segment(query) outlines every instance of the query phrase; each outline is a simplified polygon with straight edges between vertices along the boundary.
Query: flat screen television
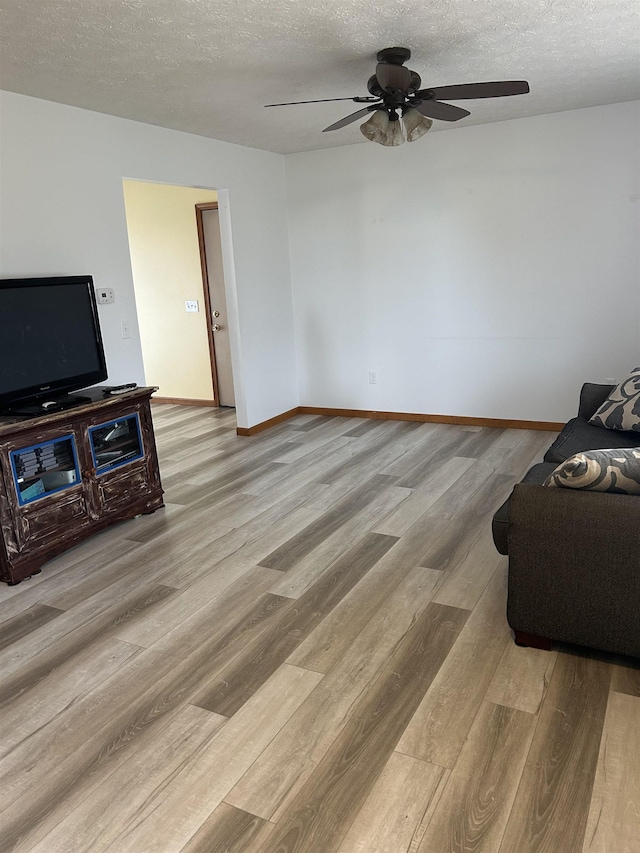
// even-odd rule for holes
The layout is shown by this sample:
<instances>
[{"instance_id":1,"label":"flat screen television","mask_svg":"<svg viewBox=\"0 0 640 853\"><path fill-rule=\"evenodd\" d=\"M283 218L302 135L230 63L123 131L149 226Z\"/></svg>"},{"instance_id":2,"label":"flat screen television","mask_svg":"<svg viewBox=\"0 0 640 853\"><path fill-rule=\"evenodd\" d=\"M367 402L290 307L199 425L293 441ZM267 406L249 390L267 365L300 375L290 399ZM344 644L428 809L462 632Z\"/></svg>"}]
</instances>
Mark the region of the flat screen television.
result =
<instances>
[{"instance_id":1,"label":"flat screen television","mask_svg":"<svg viewBox=\"0 0 640 853\"><path fill-rule=\"evenodd\" d=\"M65 408L82 402L82 398L69 393L108 379L92 275L66 277L49 277L0 280L0 410L29 414Z\"/></svg>"}]
</instances>

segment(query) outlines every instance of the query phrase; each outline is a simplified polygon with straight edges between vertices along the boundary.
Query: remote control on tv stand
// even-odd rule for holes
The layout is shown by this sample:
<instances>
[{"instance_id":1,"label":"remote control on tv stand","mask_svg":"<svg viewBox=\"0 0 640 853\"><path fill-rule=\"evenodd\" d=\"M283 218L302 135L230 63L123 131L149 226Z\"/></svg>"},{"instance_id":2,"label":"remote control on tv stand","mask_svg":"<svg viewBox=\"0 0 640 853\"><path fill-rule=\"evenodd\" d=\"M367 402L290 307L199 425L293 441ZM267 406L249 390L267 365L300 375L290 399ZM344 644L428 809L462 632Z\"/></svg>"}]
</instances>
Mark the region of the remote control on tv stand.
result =
<instances>
[{"instance_id":1,"label":"remote control on tv stand","mask_svg":"<svg viewBox=\"0 0 640 853\"><path fill-rule=\"evenodd\" d=\"M103 393L106 395L116 395L123 394L129 391L133 390L137 387L137 383L130 383L122 385L116 386L112 386L104 389Z\"/></svg>"}]
</instances>

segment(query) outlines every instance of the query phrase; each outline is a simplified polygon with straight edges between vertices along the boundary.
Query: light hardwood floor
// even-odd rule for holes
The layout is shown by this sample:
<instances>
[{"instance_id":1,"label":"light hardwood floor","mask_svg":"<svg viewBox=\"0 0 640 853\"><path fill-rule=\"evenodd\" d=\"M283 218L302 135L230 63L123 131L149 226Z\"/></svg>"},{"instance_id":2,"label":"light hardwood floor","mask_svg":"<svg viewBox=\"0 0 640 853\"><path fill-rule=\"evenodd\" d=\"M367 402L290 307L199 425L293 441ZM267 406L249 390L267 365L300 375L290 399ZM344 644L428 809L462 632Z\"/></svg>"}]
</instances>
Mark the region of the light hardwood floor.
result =
<instances>
[{"instance_id":1,"label":"light hardwood floor","mask_svg":"<svg viewBox=\"0 0 640 853\"><path fill-rule=\"evenodd\" d=\"M49 563L39 575L13 588L0 584L0 850L39 853L581 853L637 853L640 849L640 673L635 662L562 646L548 652L515 647L505 619L506 561L493 548L489 519L514 484L552 441L549 433L301 415L253 438L236 437L233 411L157 405L153 408L167 508L112 528Z\"/></svg>"}]
</instances>

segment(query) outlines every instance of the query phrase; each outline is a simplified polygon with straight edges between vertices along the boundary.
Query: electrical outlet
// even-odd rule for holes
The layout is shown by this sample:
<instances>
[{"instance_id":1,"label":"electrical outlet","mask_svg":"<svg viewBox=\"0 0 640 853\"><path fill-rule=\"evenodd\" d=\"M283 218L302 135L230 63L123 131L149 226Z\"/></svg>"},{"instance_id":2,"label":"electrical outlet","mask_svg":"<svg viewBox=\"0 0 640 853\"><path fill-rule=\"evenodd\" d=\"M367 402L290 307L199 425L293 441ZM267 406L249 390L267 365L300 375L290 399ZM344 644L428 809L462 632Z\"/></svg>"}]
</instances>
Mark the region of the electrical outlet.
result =
<instances>
[{"instance_id":1,"label":"electrical outlet","mask_svg":"<svg viewBox=\"0 0 640 853\"><path fill-rule=\"evenodd\" d=\"M186 312L193 313L198 313L199 309L198 300L185 300L185 308Z\"/></svg>"},{"instance_id":2,"label":"electrical outlet","mask_svg":"<svg viewBox=\"0 0 640 853\"><path fill-rule=\"evenodd\" d=\"M377 384L377 373L374 371L369 371L369 383L372 384Z\"/></svg>"},{"instance_id":3,"label":"electrical outlet","mask_svg":"<svg viewBox=\"0 0 640 853\"><path fill-rule=\"evenodd\" d=\"M121 328L121 338L127 339L131 337L130 332L130 326L128 320L122 320L120 324Z\"/></svg>"}]
</instances>

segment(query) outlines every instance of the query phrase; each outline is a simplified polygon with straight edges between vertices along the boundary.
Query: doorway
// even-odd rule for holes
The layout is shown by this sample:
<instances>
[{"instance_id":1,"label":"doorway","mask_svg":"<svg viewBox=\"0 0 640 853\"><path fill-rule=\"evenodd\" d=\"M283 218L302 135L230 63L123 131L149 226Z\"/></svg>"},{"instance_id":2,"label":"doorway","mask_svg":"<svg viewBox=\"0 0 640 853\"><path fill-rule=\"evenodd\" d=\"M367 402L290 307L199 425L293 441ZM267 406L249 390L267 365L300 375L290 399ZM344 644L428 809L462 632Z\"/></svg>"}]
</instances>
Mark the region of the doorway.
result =
<instances>
[{"instance_id":1,"label":"doorway","mask_svg":"<svg viewBox=\"0 0 640 853\"><path fill-rule=\"evenodd\" d=\"M195 208L203 287L203 298L206 316L214 396L214 404L223 407L235 407L235 403L227 304L226 298L218 206L217 202L195 204Z\"/></svg>"},{"instance_id":2,"label":"doorway","mask_svg":"<svg viewBox=\"0 0 640 853\"><path fill-rule=\"evenodd\" d=\"M233 255L230 227L228 191L175 185L125 178L123 182L123 194L136 305L137 321L143 358L146 384L156 386L159 392L153 399L158 402L216 407L220 405L218 386L222 384L222 405L244 408L237 348L239 336ZM203 263L208 248L211 262L206 266L207 280L220 287L220 297L215 294L213 312L218 310L226 339L230 343L236 370L235 391L228 342L225 355L223 338L217 345L219 365L214 361L216 355L209 288L203 291ZM202 247L199 232L198 218L203 214ZM229 294L231 317L227 315L226 294ZM207 223L207 217L215 217L215 225ZM204 245L205 232L211 235ZM195 210L196 205L202 205L203 211ZM222 273L222 255L226 280Z\"/></svg>"}]
</instances>

